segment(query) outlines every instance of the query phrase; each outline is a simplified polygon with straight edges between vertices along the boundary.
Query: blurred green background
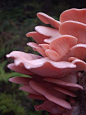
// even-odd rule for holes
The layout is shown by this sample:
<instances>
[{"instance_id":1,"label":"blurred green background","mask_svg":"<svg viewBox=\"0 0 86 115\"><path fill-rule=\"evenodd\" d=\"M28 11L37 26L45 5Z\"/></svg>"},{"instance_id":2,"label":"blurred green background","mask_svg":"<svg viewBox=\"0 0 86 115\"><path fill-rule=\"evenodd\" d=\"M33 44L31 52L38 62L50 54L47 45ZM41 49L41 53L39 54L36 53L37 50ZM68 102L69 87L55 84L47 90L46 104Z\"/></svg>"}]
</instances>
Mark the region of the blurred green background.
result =
<instances>
[{"instance_id":1,"label":"blurred green background","mask_svg":"<svg viewBox=\"0 0 86 115\"><path fill-rule=\"evenodd\" d=\"M27 98L27 93L23 92L18 89L20 85L17 85L9 82L8 80L10 77L21 76L25 76L22 74L20 74L12 71L7 68L7 64L12 60L6 59L6 54L7 54L14 50L18 50L26 52L36 53L30 47L26 46L26 43L30 41L35 41L31 38L28 38L25 36L27 32L34 30L34 27L38 25L43 25L43 23L36 17L36 13L38 12L42 12L46 13L51 16L58 20L59 20L59 16L61 12L67 9L74 8L86 8L86 3L82 0L76 0L72 1L66 0L1 0L0 3L0 115L48 115L48 113L44 111L35 112L37 111L35 111L33 106L36 104L41 103L40 101L36 100L32 100Z\"/></svg>"}]
</instances>

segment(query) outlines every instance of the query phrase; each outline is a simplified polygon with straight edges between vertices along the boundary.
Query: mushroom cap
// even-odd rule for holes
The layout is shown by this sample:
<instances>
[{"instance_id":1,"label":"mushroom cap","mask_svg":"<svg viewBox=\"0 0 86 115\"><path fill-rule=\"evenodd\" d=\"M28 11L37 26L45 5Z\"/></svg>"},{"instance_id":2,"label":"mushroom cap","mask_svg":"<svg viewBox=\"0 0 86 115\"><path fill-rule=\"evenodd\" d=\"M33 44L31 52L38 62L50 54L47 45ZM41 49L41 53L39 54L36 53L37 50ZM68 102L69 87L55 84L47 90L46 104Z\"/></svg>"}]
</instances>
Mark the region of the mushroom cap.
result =
<instances>
[{"instance_id":1,"label":"mushroom cap","mask_svg":"<svg viewBox=\"0 0 86 115\"><path fill-rule=\"evenodd\" d=\"M76 95L72 92L62 88L58 87L55 87L53 88L60 92L64 94L68 95L72 97L76 97Z\"/></svg>"},{"instance_id":2,"label":"mushroom cap","mask_svg":"<svg viewBox=\"0 0 86 115\"><path fill-rule=\"evenodd\" d=\"M48 27L42 26L36 26L35 29L37 32L43 35L48 37L48 39L44 39L44 42L48 43L52 43L50 42L52 41L58 37L62 35L60 34L59 30Z\"/></svg>"},{"instance_id":3,"label":"mushroom cap","mask_svg":"<svg viewBox=\"0 0 86 115\"><path fill-rule=\"evenodd\" d=\"M52 25L54 28L59 29L60 23L60 21L58 21L44 13L40 12L39 13L38 11L37 16L43 23Z\"/></svg>"},{"instance_id":4,"label":"mushroom cap","mask_svg":"<svg viewBox=\"0 0 86 115\"><path fill-rule=\"evenodd\" d=\"M69 52L70 48L77 44L77 38L73 36L67 35L61 35L63 36L59 37L51 42L49 46L49 49L45 50L47 51L45 52L48 57L51 57L49 58L55 61L59 61L60 60Z\"/></svg>"},{"instance_id":5,"label":"mushroom cap","mask_svg":"<svg viewBox=\"0 0 86 115\"><path fill-rule=\"evenodd\" d=\"M40 93L45 96L48 100L57 104L65 108L70 109L71 109L71 105L63 99L66 97L64 97L65 95L59 92L57 92L52 88L52 84L48 85L50 84L47 84L37 83L33 81L29 81L31 82L29 83L31 87L39 93ZM47 88L46 89L46 87L47 87Z\"/></svg>"},{"instance_id":6,"label":"mushroom cap","mask_svg":"<svg viewBox=\"0 0 86 115\"><path fill-rule=\"evenodd\" d=\"M29 32L25 35L28 37L32 37L38 44L46 43L44 41L44 39L48 39L49 37L41 34L35 31L31 32Z\"/></svg>"},{"instance_id":7,"label":"mushroom cap","mask_svg":"<svg viewBox=\"0 0 86 115\"><path fill-rule=\"evenodd\" d=\"M66 21L62 23L59 30L62 35L70 35L74 36L78 39L78 43L85 44L86 44L86 24L75 21Z\"/></svg>"},{"instance_id":8,"label":"mushroom cap","mask_svg":"<svg viewBox=\"0 0 86 115\"><path fill-rule=\"evenodd\" d=\"M69 89L72 88L72 90L80 90L78 89L83 90L83 87L80 85L74 83L70 83L62 81L58 79L48 78L43 79L48 82L50 82L58 85L59 86L63 87L68 89L69 87Z\"/></svg>"},{"instance_id":9,"label":"mushroom cap","mask_svg":"<svg viewBox=\"0 0 86 115\"><path fill-rule=\"evenodd\" d=\"M40 95L41 95L41 94L37 92L33 89L31 87L28 82L28 85L26 85L19 87L19 91L20 90L31 93L31 94Z\"/></svg>"},{"instance_id":10,"label":"mushroom cap","mask_svg":"<svg viewBox=\"0 0 86 115\"><path fill-rule=\"evenodd\" d=\"M30 71L41 76L48 77L48 76L51 77L55 77L57 78L62 77L73 71L74 68L76 68L76 65L71 63L72 62L63 61L57 62L53 61L46 57L44 58L41 57L40 59L40 56L35 55L34 57L35 59L28 57L31 56L31 55L21 52L17 51L16 52L14 51L12 52L9 54L8 53L8 57L14 58L14 64L17 66L21 65L25 67L23 68L25 68Z\"/></svg>"},{"instance_id":11,"label":"mushroom cap","mask_svg":"<svg viewBox=\"0 0 86 115\"><path fill-rule=\"evenodd\" d=\"M82 60L86 61L86 44L78 44L74 46L69 50L71 51L73 55L72 54L72 58L73 56Z\"/></svg>"},{"instance_id":12,"label":"mushroom cap","mask_svg":"<svg viewBox=\"0 0 86 115\"><path fill-rule=\"evenodd\" d=\"M27 44L27 45L32 47L33 49L34 50L41 54L42 56L46 57L45 51L42 47L35 43L31 42L30 42L28 43Z\"/></svg>"},{"instance_id":13,"label":"mushroom cap","mask_svg":"<svg viewBox=\"0 0 86 115\"><path fill-rule=\"evenodd\" d=\"M71 20L81 22L86 24L86 8L81 9L71 8L73 9L65 10L65 11L61 13L60 18L61 23L65 22L66 21Z\"/></svg>"}]
</instances>

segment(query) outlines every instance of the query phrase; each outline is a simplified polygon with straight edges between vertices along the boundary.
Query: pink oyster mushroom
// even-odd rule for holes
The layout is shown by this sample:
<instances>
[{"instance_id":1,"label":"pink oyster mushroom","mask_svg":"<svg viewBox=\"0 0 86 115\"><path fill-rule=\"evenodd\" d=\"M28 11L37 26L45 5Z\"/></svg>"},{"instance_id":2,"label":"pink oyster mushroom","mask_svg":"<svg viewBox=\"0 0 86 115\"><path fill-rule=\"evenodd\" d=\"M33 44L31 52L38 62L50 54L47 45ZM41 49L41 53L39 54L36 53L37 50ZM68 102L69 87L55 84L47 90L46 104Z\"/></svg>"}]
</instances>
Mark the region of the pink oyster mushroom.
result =
<instances>
[{"instance_id":1,"label":"pink oyster mushroom","mask_svg":"<svg viewBox=\"0 0 86 115\"><path fill-rule=\"evenodd\" d=\"M37 15L40 20L45 24L49 24L54 27L52 28L43 26L39 26L35 27L36 31L27 33L26 36L28 37L32 37L36 42L37 43L30 42L26 44L30 46L33 48L33 49L41 54L41 56L29 53L26 53L18 51L14 51L9 54L7 54L7 58L11 58L10 57L14 59L14 63L8 65L8 68L17 72L32 76L30 77L32 78L26 77L14 77L9 79L11 82L19 84L24 84L18 89L25 91L29 93L28 98L35 99L43 100L44 102L43 104L37 105L34 106L37 111L40 110L45 110L49 112L50 114L48 115L72 115L73 112L76 105L76 103L74 99L77 95L76 95L75 91L79 90L83 90L83 88L81 85L77 84L78 80L78 72L86 70L86 37L86 18L85 20L86 14L86 9L71 9L64 11L60 16L60 21L56 20L44 13L39 12Z\"/></svg>"}]
</instances>

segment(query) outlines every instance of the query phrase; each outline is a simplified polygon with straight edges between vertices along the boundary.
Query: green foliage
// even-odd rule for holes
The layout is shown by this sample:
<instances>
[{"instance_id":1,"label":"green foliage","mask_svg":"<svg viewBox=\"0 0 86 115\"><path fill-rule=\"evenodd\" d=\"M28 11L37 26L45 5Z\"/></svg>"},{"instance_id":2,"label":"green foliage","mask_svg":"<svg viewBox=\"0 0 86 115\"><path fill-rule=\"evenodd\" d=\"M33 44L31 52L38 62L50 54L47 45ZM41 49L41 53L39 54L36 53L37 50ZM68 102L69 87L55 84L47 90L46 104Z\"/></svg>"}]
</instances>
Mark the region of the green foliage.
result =
<instances>
[{"instance_id":1,"label":"green foliage","mask_svg":"<svg viewBox=\"0 0 86 115\"><path fill-rule=\"evenodd\" d=\"M14 94L13 96L9 94L4 93L0 93L0 110L3 115L6 113L10 113L10 112L14 114L15 115L28 115L25 109L25 108L20 105L20 101L18 100L16 100L16 96Z\"/></svg>"}]
</instances>

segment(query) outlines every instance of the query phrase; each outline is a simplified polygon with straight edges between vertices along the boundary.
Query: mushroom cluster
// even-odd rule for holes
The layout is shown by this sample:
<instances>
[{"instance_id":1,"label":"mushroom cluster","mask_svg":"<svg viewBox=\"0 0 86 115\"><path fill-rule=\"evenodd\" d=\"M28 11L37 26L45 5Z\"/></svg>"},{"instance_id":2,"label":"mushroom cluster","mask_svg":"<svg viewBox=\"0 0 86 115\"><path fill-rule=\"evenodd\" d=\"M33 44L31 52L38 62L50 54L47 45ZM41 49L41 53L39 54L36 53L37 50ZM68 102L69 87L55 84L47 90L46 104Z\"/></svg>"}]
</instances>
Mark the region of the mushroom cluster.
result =
<instances>
[{"instance_id":1,"label":"mushroom cluster","mask_svg":"<svg viewBox=\"0 0 86 115\"><path fill-rule=\"evenodd\" d=\"M41 54L41 56L29 53L25 53L20 51L14 51L9 54L7 54L7 58L11 58L10 57L14 59L14 63L8 65L8 68L17 72L25 74L31 76L31 78L29 77L14 77L9 79L11 82L19 84L24 84L18 89L28 92L28 98L43 100L44 102L43 104L37 105L34 106L37 111L40 110L45 110L49 112L50 114L48 115L72 115L73 110L76 103L74 98L76 97L76 91L79 90L83 90L82 86L78 84L78 73L81 71L85 71L86 69L86 17L86 9L77 9L73 8L65 11L60 15L60 21L58 21L54 19L46 14L41 12L37 13L37 17L45 24L49 24L54 28L42 26L36 26L35 29L37 31L30 32L26 34L27 37L31 37L37 42L30 42L26 44L30 46L33 48L33 49Z\"/></svg>"}]
</instances>

